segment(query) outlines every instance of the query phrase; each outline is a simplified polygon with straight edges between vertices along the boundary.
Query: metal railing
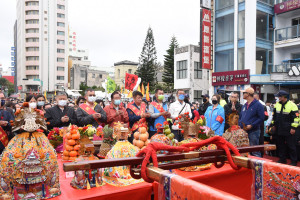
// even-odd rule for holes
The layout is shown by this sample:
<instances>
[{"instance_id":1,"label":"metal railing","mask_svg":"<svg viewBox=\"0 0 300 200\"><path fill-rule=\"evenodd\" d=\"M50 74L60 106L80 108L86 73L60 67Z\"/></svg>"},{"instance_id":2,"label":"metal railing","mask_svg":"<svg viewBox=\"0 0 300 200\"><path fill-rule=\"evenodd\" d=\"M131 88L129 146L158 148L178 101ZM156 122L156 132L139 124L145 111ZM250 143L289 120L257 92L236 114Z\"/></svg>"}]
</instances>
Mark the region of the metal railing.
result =
<instances>
[{"instance_id":1,"label":"metal railing","mask_svg":"<svg viewBox=\"0 0 300 200\"><path fill-rule=\"evenodd\" d=\"M291 39L300 38L300 26L299 24L294 26L293 26L280 29L275 30L275 36L276 42L279 41L287 40Z\"/></svg>"},{"instance_id":2,"label":"metal railing","mask_svg":"<svg viewBox=\"0 0 300 200\"><path fill-rule=\"evenodd\" d=\"M296 63L283 63L279 65L274 65L272 72L275 73L284 73L289 72L292 67L295 66L298 68L300 67L300 62Z\"/></svg>"}]
</instances>

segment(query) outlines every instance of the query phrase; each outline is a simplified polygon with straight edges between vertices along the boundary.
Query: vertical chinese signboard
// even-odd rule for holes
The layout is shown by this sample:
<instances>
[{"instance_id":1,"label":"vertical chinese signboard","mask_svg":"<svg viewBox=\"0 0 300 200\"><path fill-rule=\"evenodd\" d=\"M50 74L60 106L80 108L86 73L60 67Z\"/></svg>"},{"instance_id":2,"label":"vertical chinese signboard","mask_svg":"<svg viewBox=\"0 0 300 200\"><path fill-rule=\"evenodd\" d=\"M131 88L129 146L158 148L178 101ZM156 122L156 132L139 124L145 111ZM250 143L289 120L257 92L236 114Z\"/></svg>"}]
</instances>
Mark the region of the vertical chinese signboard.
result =
<instances>
[{"instance_id":1,"label":"vertical chinese signboard","mask_svg":"<svg viewBox=\"0 0 300 200\"><path fill-rule=\"evenodd\" d=\"M201 44L202 50L200 54L200 58L203 70L204 69L211 69L211 10L206 9L202 8L200 11L201 16L200 23L201 40Z\"/></svg>"}]
</instances>

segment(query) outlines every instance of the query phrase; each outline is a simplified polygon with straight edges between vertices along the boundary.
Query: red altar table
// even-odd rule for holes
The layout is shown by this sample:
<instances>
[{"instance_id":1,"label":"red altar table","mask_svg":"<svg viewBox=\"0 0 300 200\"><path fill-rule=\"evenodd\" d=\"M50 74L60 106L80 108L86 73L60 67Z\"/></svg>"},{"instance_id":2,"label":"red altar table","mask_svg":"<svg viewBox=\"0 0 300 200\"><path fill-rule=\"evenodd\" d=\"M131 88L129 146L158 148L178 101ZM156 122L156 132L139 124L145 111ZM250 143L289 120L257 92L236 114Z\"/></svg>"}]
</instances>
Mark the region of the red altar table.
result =
<instances>
[{"instance_id":1,"label":"red altar table","mask_svg":"<svg viewBox=\"0 0 300 200\"><path fill-rule=\"evenodd\" d=\"M63 163L59 154L58 158L60 181L61 195L52 200L79 200L83 199L90 200L128 200L126 199L135 200L151 200L151 196L153 189L152 184L148 183L141 183L123 187L118 187L112 186L107 184L101 187L96 188L92 188L89 190L82 190L74 189L70 184L72 178L66 178L65 172L63 170Z\"/></svg>"}]
</instances>

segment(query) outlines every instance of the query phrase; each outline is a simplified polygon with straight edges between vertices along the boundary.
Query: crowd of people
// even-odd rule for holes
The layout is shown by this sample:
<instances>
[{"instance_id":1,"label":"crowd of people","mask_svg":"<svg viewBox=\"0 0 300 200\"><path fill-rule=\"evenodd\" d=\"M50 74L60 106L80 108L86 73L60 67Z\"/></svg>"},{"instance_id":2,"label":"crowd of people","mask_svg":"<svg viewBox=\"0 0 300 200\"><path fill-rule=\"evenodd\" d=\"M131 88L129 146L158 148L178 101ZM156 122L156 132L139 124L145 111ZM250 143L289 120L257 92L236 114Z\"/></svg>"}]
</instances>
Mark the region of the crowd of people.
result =
<instances>
[{"instance_id":1,"label":"crowd of people","mask_svg":"<svg viewBox=\"0 0 300 200\"><path fill-rule=\"evenodd\" d=\"M0 128L1 135L6 134L9 141L16 133L11 133L11 126L10 122L14 120L14 113L22 107L23 103L28 102L30 108L37 109L44 115L48 124L48 131L55 127L65 127L71 124L81 126L92 125L95 127L106 125L113 126L114 122L119 122L128 123L133 133L142 125L148 126L150 138L157 132L156 125L169 121L171 125L171 130L177 141L183 140L183 136L180 130L180 126L176 121L181 116L188 115L191 120L196 119L203 115L206 120L206 126L210 128L216 135L221 136L229 128L228 117L233 112L239 115L238 125L247 132L250 145L258 145L267 142L277 144L277 150L275 153L279 158L278 162L283 163L287 163L287 158L291 159L291 165L297 165L298 156L297 151L297 146L300 136L299 126L300 120L299 115L300 111L297 105L289 99L289 94L281 90L274 96L278 97L278 102L273 103L269 102L265 103L260 100L258 94L254 92L253 88L248 88L241 92L245 101L243 106L239 101L240 97L238 92L231 92L227 103L223 92L216 94L211 97L207 94L203 95L203 103L193 102L189 102L189 95L183 90L176 90L176 100L172 102L165 99L164 91L161 88L156 90L152 102L148 102L143 99L143 94L137 90L133 92L133 102L122 102L121 94L118 90L111 94L111 101L106 103L102 100L97 99L93 89L87 89L84 97L79 97L76 101L70 100L65 92L57 92L55 99L51 104L47 102L43 95L28 95L24 102L15 101L8 101L4 94L0 93L1 104L0 109L1 116L0 123L2 130ZM1 139L0 146L1 153L5 147L5 143ZM264 152L253 152L254 156L262 157ZM129 137L131 143L134 137Z\"/></svg>"}]
</instances>

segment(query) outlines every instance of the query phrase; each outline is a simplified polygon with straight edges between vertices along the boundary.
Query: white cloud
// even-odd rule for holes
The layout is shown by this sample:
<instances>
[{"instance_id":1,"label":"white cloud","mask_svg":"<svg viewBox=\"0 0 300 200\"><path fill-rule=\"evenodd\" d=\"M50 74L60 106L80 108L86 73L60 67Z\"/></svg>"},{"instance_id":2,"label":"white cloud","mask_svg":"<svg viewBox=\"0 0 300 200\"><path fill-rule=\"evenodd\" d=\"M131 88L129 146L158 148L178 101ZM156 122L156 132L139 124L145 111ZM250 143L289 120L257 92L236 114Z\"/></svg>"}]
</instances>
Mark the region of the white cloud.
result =
<instances>
[{"instance_id":1,"label":"white cloud","mask_svg":"<svg viewBox=\"0 0 300 200\"><path fill-rule=\"evenodd\" d=\"M151 26L153 30L157 51L158 61L163 63L163 55L165 54L172 36L176 36L180 45L193 44L197 44L199 40L200 6L199 0L103 0L69 0L69 21L71 29L77 32L77 48L89 49L91 62L93 66L104 67L113 66L113 63L123 60L127 60L138 61L146 35L148 27ZM2 1L0 11L0 27L3 27L0 31L0 61L5 65L10 65L10 48L13 44L13 28L16 17L16 0Z\"/></svg>"}]
</instances>

